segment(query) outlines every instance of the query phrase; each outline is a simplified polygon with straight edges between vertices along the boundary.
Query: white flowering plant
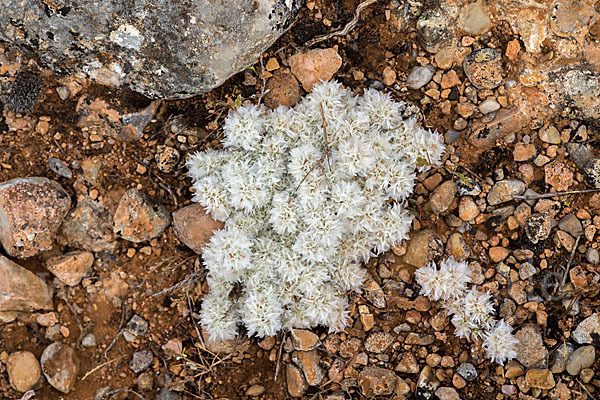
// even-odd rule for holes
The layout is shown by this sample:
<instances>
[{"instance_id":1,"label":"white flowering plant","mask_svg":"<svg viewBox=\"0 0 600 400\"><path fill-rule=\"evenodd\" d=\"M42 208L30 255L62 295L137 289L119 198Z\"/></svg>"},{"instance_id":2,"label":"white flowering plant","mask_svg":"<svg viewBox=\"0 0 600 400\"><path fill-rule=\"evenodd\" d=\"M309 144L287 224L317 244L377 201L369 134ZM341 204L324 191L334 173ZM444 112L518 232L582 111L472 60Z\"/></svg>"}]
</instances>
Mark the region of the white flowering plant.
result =
<instances>
[{"instance_id":1,"label":"white flowering plant","mask_svg":"<svg viewBox=\"0 0 600 400\"><path fill-rule=\"evenodd\" d=\"M519 342L512 334L512 327L503 320L497 321L493 319L494 308L489 293L484 293L473 287L468 290L468 285L471 281L471 271L466 262L457 262L451 257L440 262L439 270L435 262L420 268L415 272L416 281L421 287L420 293L433 301L443 300L443 307L448 314L452 316L451 321L455 328L455 335L468 340L472 337L482 339L484 348L488 356L492 361L503 365L506 361L516 357L515 345Z\"/></svg>"},{"instance_id":2,"label":"white flowering plant","mask_svg":"<svg viewBox=\"0 0 600 400\"><path fill-rule=\"evenodd\" d=\"M413 218L404 205L413 190L416 170L422 171L440 162L444 147L440 135L420 127L414 118L403 118L404 103L396 102L387 94L371 89L366 90L362 96L356 96L336 82L323 82L314 86L312 92L293 108L280 107L272 111L256 105L242 105L231 111L224 123L223 149L198 152L189 158L187 165L195 193L193 200L202 204L214 218L224 222L224 228L216 232L203 250L203 259L208 272L209 294L204 298L201 314L201 324L212 340L230 339L237 335L239 326L245 326L249 336L273 335L281 329L304 328L322 325L333 331L343 330L347 323L347 291L358 291L365 278L366 270L360 264L406 238Z\"/></svg>"}]
</instances>

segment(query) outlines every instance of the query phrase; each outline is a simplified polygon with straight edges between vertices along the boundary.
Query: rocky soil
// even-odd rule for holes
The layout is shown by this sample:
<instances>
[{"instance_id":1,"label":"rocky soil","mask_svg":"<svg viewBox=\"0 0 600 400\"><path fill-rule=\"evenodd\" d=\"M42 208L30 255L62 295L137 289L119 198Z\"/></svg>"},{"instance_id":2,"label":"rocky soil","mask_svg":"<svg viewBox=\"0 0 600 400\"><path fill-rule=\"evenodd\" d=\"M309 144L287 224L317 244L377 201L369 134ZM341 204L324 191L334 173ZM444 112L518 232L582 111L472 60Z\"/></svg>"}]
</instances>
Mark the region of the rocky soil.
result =
<instances>
[{"instance_id":1,"label":"rocky soil","mask_svg":"<svg viewBox=\"0 0 600 400\"><path fill-rule=\"evenodd\" d=\"M35 59L0 41L0 78L4 87L0 130L0 398L19 399L341 399L594 399L600 397L596 349L600 342L600 262L598 234L600 227L600 6L590 0L397 1L379 0L365 8L355 29L305 48L312 38L341 29L352 18L359 1L310 0L303 4L297 23L251 67L205 95L185 100L151 100L125 89L99 85L78 74L63 76L38 67ZM200 253L203 244L219 226L194 203L184 163L188 153L220 145L221 125L229 109L246 101L271 106L295 104L318 80L334 78L356 92L371 86L413 105L423 125L442 132L448 149L442 165L419 176L415 192L407 204L415 216L409 240L367 264L369 275L361 293L349 293L351 322L345 332L329 333L325 329L297 330L261 339L243 337L227 342L208 343L197 321L203 295L208 292ZM414 275L415 269L448 256L469 262L474 284L493 295L497 317L509 321L519 342L516 358L503 366L488 361L479 341L459 339L440 305L421 296Z\"/></svg>"}]
</instances>

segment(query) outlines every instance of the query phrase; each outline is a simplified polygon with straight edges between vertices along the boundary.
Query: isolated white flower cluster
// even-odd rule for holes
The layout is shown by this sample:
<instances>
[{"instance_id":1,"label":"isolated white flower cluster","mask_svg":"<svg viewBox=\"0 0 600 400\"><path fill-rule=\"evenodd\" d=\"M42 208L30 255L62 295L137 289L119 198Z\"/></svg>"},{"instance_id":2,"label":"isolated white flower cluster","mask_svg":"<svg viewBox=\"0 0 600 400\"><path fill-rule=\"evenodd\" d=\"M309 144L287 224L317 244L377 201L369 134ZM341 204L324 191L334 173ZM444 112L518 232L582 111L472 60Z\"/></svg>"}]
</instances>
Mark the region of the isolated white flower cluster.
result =
<instances>
[{"instance_id":1,"label":"isolated white flower cluster","mask_svg":"<svg viewBox=\"0 0 600 400\"><path fill-rule=\"evenodd\" d=\"M415 274L416 279L421 288L420 293L433 301L442 300L446 312L453 316L451 320L455 328L455 335L461 338L481 338L488 357L494 362L502 364L506 361L516 357L515 345L519 342L512 334L512 327L503 320L497 321L493 319L494 308L492 303L490 294L481 292L473 287L468 290L468 285L471 281L471 272L466 262L457 262L451 257L440 262L440 269L433 263L418 269Z\"/></svg>"},{"instance_id":2,"label":"isolated white flower cluster","mask_svg":"<svg viewBox=\"0 0 600 400\"><path fill-rule=\"evenodd\" d=\"M294 108L279 107L273 111L254 105L243 105L230 112L224 124L223 150L210 150L194 154L188 161L189 175L193 178L194 200L202 204L214 218L225 223L224 229L217 231L203 251L210 289L202 304L201 323L213 340L233 339L239 325L245 325L249 336L273 335L281 329L304 328L321 325L335 332L347 325L346 292L358 289L364 281L366 270L359 264L406 238L412 219L403 204L413 190L416 169L423 170L438 163L444 149L440 135L421 128L414 119L402 119L403 103L394 102L389 95L373 90L366 90L362 96L355 96L336 82L322 82Z\"/></svg>"}]
</instances>

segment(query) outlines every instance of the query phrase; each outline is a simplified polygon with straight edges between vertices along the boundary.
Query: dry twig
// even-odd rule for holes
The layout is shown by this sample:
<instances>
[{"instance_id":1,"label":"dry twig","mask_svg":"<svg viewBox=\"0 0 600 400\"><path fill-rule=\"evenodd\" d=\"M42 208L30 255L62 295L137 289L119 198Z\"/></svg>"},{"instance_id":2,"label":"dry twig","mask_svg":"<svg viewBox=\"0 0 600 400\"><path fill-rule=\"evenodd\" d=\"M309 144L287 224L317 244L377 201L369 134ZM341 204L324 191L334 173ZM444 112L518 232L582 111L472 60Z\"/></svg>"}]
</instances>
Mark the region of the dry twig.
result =
<instances>
[{"instance_id":1,"label":"dry twig","mask_svg":"<svg viewBox=\"0 0 600 400\"><path fill-rule=\"evenodd\" d=\"M206 270L202 269L204 270L199 270L194 272L181 281L175 284L170 287L163 290L152 295L151 297L155 297L164 294L168 293L181 287L190 284L194 282L199 275L203 275L198 278L202 278L206 272Z\"/></svg>"},{"instance_id":2,"label":"dry twig","mask_svg":"<svg viewBox=\"0 0 600 400\"><path fill-rule=\"evenodd\" d=\"M286 337L286 333L284 332L280 346L278 353L278 357L275 372L274 379L275 383L277 380L280 364L282 354L282 350L285 342Z\"/></svg>"},{"instance_id":3,"label":"dry twig","mask_svg":"<svg viewBox=\"0 0 600 400\"><path fill-rule=\"evenodd\" d=\"M118 361L124 357L126 356L121 356L116 358L105 362L95 367L84 375L81 380L83 381L84 380L90 375L102 368L116 361Z\"/></svg>"},{"instance_id":4,"label":"dry twig","mask_svg":"<svg viewBox=\"0 0 600 400\"><path fill-rule=\"evenodd\" d=\"M570 256L568 262L566 266L565 272L562 278L560 285L556 287L553 293L553 297L558 291L561 291L566 282L567 276L570 270L571 265L574 257L574 254L578 246L579 240L580 242L581 235L578 235L576 239L575 243L570 254Z\"/></svg>"},{"instance_id":5,"label":"dry twig","mask_svg":"<svg viewBox=\"0 0 600 400\"><path fill-rule=\"evenodd\" d=\"M523 195L513 195L513 198L517 199L530 200L535 200L556 197L574 194L580 194L591 193L600 191L600 189L588 189L586 190L580 190L560 192L548 193L541 194Z\"/></svg>"},{"instance_id":6,"label":"dry twig","mask_svg":"<svg viewBox=\"0 0 600 400\"><path fill-rule=\"evenodd\" d=\"M343 29L323 35L318 36L312 39L305 44L305 47L309 47L321 42L329 39L336 36L343 36L347 35L350 31L354 29L358 22L360 17L362 10L372 4L379 0L365 0L358 5L355 11L354 17L351 21L347 23Z\"/></svg>"}]
</instances>

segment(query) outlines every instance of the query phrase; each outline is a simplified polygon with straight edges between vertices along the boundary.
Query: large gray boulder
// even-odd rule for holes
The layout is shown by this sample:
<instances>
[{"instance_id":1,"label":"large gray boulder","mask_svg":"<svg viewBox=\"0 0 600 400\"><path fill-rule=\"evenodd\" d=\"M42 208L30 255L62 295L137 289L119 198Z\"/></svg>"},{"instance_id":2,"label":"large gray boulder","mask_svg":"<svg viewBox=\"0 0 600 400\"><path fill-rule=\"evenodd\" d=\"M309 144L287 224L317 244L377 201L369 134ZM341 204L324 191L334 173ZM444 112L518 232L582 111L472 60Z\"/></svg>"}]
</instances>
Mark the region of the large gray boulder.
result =
<instances>
[{"instance_id":1,"label":"large gray boulder","mask_svg":"<svg viewBox=\"0 0 600 400\"><path fill-rule=\"evenodd\" d=\"M284 32L290 27L298 13L302 0L190 0L186 1L146 0L91 0L87 1L61 0L46 1L30 0L0 0L0 40L8 41L35 52L46 66L60 72L85 71L92 78L102 83L114 86L126 84L134 90L152 98L184 98L206 92L222 84L227 78L253 64L266 49Z\"/></svg>"}]
</instances>

